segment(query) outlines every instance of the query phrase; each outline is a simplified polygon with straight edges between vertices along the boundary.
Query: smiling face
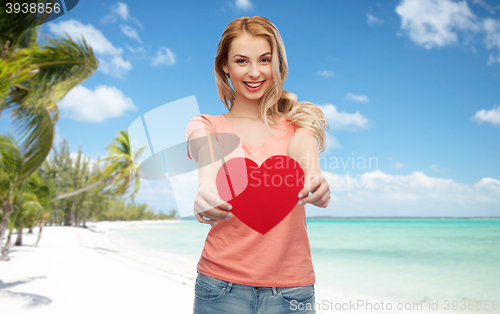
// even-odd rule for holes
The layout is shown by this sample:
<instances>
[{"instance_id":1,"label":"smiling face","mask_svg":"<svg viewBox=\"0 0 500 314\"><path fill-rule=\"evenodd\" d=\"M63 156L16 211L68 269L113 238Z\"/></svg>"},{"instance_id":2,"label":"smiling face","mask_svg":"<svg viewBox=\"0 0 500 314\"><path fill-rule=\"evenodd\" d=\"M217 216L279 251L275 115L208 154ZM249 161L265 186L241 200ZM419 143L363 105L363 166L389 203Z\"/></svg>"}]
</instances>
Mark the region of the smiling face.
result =
<instances>
[{"instance_id":1,"label":"smiling face","mask_svg":"<svg viewBox=\"0 0 500 314\"><path fill-rule=\"evenodd\" d=\"M236 93L250 100L259 100L269 89L273 83L273 79L271 63L271 47L267 40L261 37L255 37L248 34L244 33L233 40L228 54L227 65L223 65L224 72L230 74L230 79Z\"/></svg>"}]
</instances>

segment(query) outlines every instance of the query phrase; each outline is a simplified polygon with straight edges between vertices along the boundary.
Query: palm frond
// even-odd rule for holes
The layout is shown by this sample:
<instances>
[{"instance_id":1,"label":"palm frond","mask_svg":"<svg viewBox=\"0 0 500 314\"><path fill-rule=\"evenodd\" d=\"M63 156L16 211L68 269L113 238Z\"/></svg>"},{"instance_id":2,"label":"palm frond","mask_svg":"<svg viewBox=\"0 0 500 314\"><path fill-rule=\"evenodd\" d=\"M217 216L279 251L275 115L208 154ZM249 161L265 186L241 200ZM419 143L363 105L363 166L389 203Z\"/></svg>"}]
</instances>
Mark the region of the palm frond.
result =
<instances>
[{"instance_id":1,"label":"palm frond","mask_svg":"<svg viewBox=\"0 0 500 314\"><path fill-rule=\"evenodd\" d=\"M38 4L39 0L0 0L0 6L3 10L0 10L0 43L2 43L2 47L8 46L18 48L27 48L32 42L36 41L37 26L41 24L41 20L37 15L37 13L29 13L31 12L23 13L21 9L17 14L15 11L7 13L6 8L7 8L6 4L9 3L13 4L16 3L27 3L28 5L32 3Z\"/></svg>"},{"instance_id":2,"label":"palm frond","mask_svg":"<svg viewBox=\"0 0 500 314\"><path fill-rule=\"evenodd\" d=\"M24 162L20 174L20 180L26 179L29 177L41 166L51 150L55 131L54 130L54 123L47 109L43 106L36 106L38 107L28 109L22 106L17 109L14 119L14 124L21 135L22 141L20 147L20 149L24 157Z\"/></svg>"},{"instance_id":3,"label":"palm frond","mask_svg":"<svg viewBox=\"0 0 500 314\"><path fill-rule=\"evenodd\" d=\"M1 171L10 178L11 183L12 182L16 181L17 177L20 172L23 162L23 156L16 143L13 137L5 134L0 134L0 157Z\"/></svg>"},{"instance_id":4,"label":"palm frond","mask_svg":"<svg viewBox=\"0 0 500 314\"><path fill-rule=\"evenodd\" d=\"M21 102L30 106L40 103L43 98L43 105L47 107L51 110L57 108L56 103L61 99L72 89L80 84L94 73L98 66L98 62L91 48L82 36L82 43L75 42L66 34L69 38L54 38L47 35L46 44L41 45L40 49L34 49L31 57L33 61L38 67L39 71L30 82L29 88L30 92Z\"/></svg>"},{"instance_id":5,"label":"palm frond","mask_svg":"<svg viewBox=\"0 0 500 314\"><path fill-rule=\"evenodd\" d=\"M11 90L11 87L19 84L22 82L27 80L33 76L37 67L32 62L29 49L24 48L18 50L12 55L0 59L0 116L4 108L6 99Z\"/></svg>"}]
</instances>

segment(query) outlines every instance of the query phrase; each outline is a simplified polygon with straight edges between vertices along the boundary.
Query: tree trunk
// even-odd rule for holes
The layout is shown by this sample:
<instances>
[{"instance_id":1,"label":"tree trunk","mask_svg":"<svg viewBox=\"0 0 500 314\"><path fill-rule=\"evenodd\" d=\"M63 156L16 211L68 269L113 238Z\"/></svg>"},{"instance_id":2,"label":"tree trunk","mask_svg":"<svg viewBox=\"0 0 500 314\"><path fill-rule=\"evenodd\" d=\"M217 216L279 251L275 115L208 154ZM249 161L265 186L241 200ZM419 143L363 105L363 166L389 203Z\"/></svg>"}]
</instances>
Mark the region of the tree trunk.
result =
<instances>
[{"instance_id":1,"label":"tree trunk","mask_svg":"<svg viewBox=\"0 0 500 314\"><path fill-rule=\"evenodd\" d=\"M10 230L8 235L6 244L2 251L2 254L0 255L6 256L8 253L10 249L11 243L11 241L13 230L14 229Z\"/></svg>"},{"instance_id":2,"label":"tree trunk","mask_svg":"<svg viewBox=\"0 0 500 314\"><path fill-rule=\"evenodd\" d=\"M2 207L3 212L1 224L0 222L0 252L4 251L3 250L3 240L5 232L7 225L8 217L9 215L13 210L12 204L8 201L4 201Z\"/></svg>"},{"instance_id":3,"label":"tree trunk","mask_svg":"<svg viewBox=\"0 0 500 314\"><path fill-rule=\"evenodd\" d=\"M28 233L34 234L33 233L33 226L30 226L29 229Z\"/></svg>"},{"instance_id":4,"label":"tree trunk","mask_svg":"<svg viewBox=\"0 0 500 314\"><path fill-rule=\"evenodd\" d=\"M70 207L67 212L66 221L66 226L73 226L74 222L74 211L75 213L74 207L75 203L74 198Z\"/></svg>"},{"instance_id":5,"label":"tree trunk","mask_svg":"<svg viewBox=\"0 0 500 314\"><path fill-rule=\"evenodd\" d=\"M82 193L107 181L111 180L119 174L117 173L107 178L94 183L88 186L81 189L64 194L57 196L58 197L54 199L57 200L58 200L74 196L78 194Z\"/></svg>"},{"instance_id":6,"label":"tree trunk","mask_svg":"<svg viewBox=\"0 0 500 314\"><path fill-rule=\"evenodd\" d=\"M42 232L45 222L45 218L42 218L42 219L39 226L39 232L36 242L31 246L35 247L37 246L41 238Z\"/></svg>"},{"instance_id":7,"label":"tree trunk","mask_svg":"<svg viewBox=\"0 0 500 314\"><path fill-rule=\"evenodd\" d=\"M18 233L15 244L17 246L21 246L22 244L23 228L23 223L21 219L20 225L18 229Z\"/></svg>"},{"instance_id":8,"label":"tree trunk","mask_svg":"<svg viewBox=\"0 0 500 314\"><path fill-rule=\"evenodd\" d=\"M86 207L84 215L83 228L87 228L86 223L88 216L91 205L90 204L86 206L88 207Z\"/></svg>"}]
</instances>

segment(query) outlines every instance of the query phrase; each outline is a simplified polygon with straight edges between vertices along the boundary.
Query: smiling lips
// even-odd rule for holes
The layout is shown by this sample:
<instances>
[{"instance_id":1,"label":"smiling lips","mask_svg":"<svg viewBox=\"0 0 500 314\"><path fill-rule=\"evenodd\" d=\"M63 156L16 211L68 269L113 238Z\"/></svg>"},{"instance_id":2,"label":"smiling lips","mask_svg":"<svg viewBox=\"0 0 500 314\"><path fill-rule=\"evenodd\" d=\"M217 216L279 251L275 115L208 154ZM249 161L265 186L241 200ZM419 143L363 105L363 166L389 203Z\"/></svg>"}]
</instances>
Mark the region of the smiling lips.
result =
<instances>
[{"instance_id":1,"label":"smiling lips","mask_svg":"<svg viewBox=\"0 0 500 314\"><path fill-rule=\"evenodd\" d=\"M264 81L259 81L261 82L243 82L244 84L247 88L248 89L252 91L256 91L257 90L262 86Z\"/></svg>"}]
</instances>

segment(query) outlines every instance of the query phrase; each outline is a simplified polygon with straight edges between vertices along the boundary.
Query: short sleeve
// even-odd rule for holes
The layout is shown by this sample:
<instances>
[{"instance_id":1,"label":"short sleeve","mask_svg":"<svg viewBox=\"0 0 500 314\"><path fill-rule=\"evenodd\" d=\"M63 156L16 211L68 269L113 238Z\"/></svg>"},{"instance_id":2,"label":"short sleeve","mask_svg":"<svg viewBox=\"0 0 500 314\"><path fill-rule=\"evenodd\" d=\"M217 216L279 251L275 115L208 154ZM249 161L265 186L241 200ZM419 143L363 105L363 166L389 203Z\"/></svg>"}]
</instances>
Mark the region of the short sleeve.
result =
<instances>
[{"instance_id":1,"label":"short sleeve","mask_svg":"<svg viewBox=\"0 0 500 314\"><path fill-rule=\"evenodd\" d=\"M188 122L186 129L186 141L188 141L190 136L195 130L202 129L206 129L214 133L215 133L215 128L210 115L205 114L203 115L198 115L196 116ZM188 158L192 160L192 158L189 152L189 147L188 145L187 152Z\"/></svg>"}]
</instances>

